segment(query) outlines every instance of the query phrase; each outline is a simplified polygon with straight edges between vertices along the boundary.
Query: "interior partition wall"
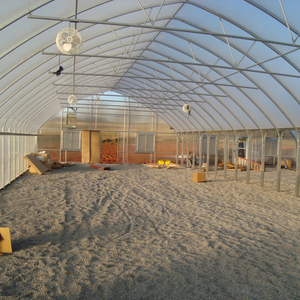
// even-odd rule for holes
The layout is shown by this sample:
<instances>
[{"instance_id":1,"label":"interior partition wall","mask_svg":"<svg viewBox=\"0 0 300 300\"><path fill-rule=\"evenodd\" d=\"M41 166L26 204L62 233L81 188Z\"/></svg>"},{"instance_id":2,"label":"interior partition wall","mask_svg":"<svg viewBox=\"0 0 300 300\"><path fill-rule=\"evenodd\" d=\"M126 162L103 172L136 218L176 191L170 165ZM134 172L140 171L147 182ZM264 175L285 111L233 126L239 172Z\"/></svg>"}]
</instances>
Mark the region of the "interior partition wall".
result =
<instances>
[{"instance_id":1,"label":"interior partition wall","mask_svg":"<svg viewBox=\"0 0 300 300\"><path fill-rule=\"evenodd\" d=\"M9 183L22 174L28 169L28 164L24 157L24 156L33 152L36 152L37 148L37 135L15 134L8 134L0 133L1 164L0 177L0 189L4 188Z\"/></svg>"}]
</instances>

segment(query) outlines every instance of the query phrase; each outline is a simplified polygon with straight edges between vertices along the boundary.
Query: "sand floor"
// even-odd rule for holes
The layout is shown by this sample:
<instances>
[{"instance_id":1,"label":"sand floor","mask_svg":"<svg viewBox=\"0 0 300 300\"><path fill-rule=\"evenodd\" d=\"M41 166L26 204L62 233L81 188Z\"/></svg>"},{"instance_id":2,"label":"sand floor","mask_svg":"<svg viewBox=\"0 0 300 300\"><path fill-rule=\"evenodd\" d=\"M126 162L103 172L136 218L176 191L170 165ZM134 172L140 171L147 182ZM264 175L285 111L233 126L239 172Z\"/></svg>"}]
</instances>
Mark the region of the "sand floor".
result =
<instances>
[{"instance_id":1,"label":"sand floor","mask_svg":"<svg viewBox=\"0 0 300 300\"><path fill-rule=\"evenodd\" d=\"M239 182L233 181L234 172L229 172L226 179L221 169L215 177L211 171L205 183L193 183L191 169L154 169L135 164L113 165L111 171L103 171L92 168L85 164L79 164L75 166L52 171L42 176L25 173L0 192L0 227L10 227L13 253L0 256L0 299L179 299L300 299L300 200L294 197L295 172L282 170L282 192L276 193L276 171L267 168L265 188L259 188L259 172L251 171L251 184L245 184L246 172L239 172Z\"/></svg>"}]
</instances>

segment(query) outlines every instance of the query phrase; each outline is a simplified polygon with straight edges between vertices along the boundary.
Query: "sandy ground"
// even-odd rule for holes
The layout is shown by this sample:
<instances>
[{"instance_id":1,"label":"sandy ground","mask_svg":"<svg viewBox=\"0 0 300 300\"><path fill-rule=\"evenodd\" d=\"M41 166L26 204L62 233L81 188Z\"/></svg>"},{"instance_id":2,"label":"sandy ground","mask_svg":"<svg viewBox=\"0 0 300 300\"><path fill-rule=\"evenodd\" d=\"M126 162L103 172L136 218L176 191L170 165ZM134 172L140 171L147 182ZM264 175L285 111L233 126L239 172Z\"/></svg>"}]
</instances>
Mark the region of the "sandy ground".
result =
<instances>
[{"instance_id":1,"label":"sandy ground","mask_svg":"<svg viewBox=\"0 0 300 300\"><path fill-rule=\"evenodd\" d=\"M103 171L79 164L40 176L26 173L0 192L0 227L10 227L14 253L0 256L0 299L171 299L300 299L300 200L294 197L295 172L282 170L282 192L276 193L276 173L267 168L265 189L259 187L259 172L251 171L251 184L245 182L246 172L239 172L239 182L233 181L233 171L225 179L223 171L218 171L217 177L211 172L206 183L193 183L191 169L170 170L148 168L141 165L113 165L111 171Z\"/></svg>"}]
</instances>

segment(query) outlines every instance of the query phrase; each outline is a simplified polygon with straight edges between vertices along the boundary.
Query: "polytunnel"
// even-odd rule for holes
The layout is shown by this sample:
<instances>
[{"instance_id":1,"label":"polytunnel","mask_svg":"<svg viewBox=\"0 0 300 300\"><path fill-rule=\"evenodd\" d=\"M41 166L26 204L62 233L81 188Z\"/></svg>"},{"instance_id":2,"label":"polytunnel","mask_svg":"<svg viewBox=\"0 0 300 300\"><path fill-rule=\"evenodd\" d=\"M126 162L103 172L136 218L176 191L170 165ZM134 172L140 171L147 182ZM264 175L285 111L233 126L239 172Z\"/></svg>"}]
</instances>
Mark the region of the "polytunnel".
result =
<instances>
[{"instance_id":1,"label":"polytunnel","mask_svg":"<svg viewBox=\"0 0 300 300\"><path fill-rule=\"evenodd\" d=\"M218 158L218 143L222 138L224 161L236 161L238 153L237 148L243 139L258 140L259 149L250 151L251 143L245 145L248 172L254 151L261 165L262 187L264 172L266 139L274 140L276 162L281 161L283 137L290 136L293 141L293 161L296 168L295 177L295 194L299 197L300 107L300 66L299 53L300 47L298 13L300 9L300 2L288 0L266 1L252 0L209 1L201 0L187 1L173 0L59 0L16 0L12 1L1 1L0 20L0 66L0 106L1 184L2 188L26 170L28 166L23 156L40 148L38 140L46 130L44 124L58 119L60 136L72 135L72 127L66 128L65 118L73 116L77 119L76 131L83 129L108 129L115 123L120 123L120 131L155 132L158 118L168 133L175 136L176 144L175 154L177 164L192 148L195 164L195 156L201 157L204 150L209 164L209 148L202 150L202 142L206 141L207 147L214 142L216 163ZM151 125L140 129L144 125L129 126L125 119L125 112L135 118L138 125L140 115L149 114ZM59 41L58 33L69 35L71 40ZM100 116L111 116L100 126ZM280 168L278 168L277 190L280 190ZM80 113L83 123L89 124L90 128L80 127ZM154 162L159 155L153 152L149 158ZM60 159L64 142L60 140ZM79 32L78 37L71 36L71 32ZM76 102L70 102L72 94ZM42 138L47 139L48 132Z\"/></svg>"}]
</instances>

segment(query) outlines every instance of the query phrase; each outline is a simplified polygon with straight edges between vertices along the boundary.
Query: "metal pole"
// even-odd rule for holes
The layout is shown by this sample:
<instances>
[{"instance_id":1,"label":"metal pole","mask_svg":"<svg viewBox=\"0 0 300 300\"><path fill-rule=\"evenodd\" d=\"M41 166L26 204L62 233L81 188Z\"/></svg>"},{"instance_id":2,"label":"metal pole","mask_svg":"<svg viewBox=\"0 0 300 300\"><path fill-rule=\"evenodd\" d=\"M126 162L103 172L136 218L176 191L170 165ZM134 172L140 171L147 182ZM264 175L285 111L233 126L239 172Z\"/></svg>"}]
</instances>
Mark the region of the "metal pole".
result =
<instances>
[{"instance_id":1,"label":"metal pole","mask_svg":"<svg viewBox=\"0 0 300 300\"><path fill-rule=\"evenodd\" d=\"M277 146L277 182L276 186L277 192L280 192L281 173L281 164L282 142L282 138L284 131L277 131L278 135Z\"/></svg>"},{"instance_id":2,"label":"metal pole","mask_svg":"<svg viewBox=\"0 0 300 300\"><path fill-rule=\"evenodd\" d=\"M99 148L100 154L100 164L101 162L101 153L102 139L102 131L100 131L99 135L100 133L100 150ZM118 156L118 150L117 152L117 158Z\"/></svg>"},{"instance_id":3,"label":"metal pole","mask_svg":"<svg viewBox=\"0 0 300 300\"><path fill-rule=\"evenodd\" d=\"M246 183L249 184L250 182L250 175L251 161L250 163L251 155L251 141L253 132L247 132L248 138L246 146L246 151L247 167L247 174Z\"/></svg>"},{"instance_id":4,"label":"metal pole","mask_svg":"<svg viewBox=\"0 0 300 300\"><path fill-rule=\"evenodd\" d=\"M62 128L63 124L62 126L63 118L63 109L61 109L61 114L60 129L60 145L59 158L60 163L62 160Z\"/></svg>"},{"instance_id":5,"label":"metal pole","mask_svg":"<svg viewBox=\"0 0 300 300\"><path fill-rule=\"evenodd\" d=\"M262 141L261 154L261 165L260 172L261 170L260 182L260 186L263 187L264 187L264 180L265 164L265 148L267 132L262 132L262 138L261 136Z\"/></svg>"},{"instance_id":6,"label":"metal pole","mask_svg":"<svg viewBox=\"0 0 300 300\"><path fill-rule=\"evenodd\" d=\"M206 176L208 176L209 168L209 164L210 148L210 134L207 134L207 150L206 165Z\"/></svg>"},{"instance_id":7,"label":"metal pole","mask_svg":"<svg viewBox=\"0 0 300 300\"><path fill-rule=\"evenodd\" d=\"M12 165L11 156L12 151L11 146L11 136L8 136L8 160L7 158L8 166L8 182L11 182L11 163Z\"/></svg>"},{"instance_id":8,"label":"metal pole","mask_svg":"<svg viewBox=\"0 0 300 300\"><path fill-rule=\"evenodd\" d=\"M186 157L186 166L187 168L190 167L189 156L189 136L187 133L187 145L186 154L187 152Z\"/></svg>"},{"instance_id":9,"label":"metal pole","mask_svg":"<svg viewBox=\"0 0 300 300\"><path fill-rule=\"evenodd\" d=\"M202 170L202 140L203 136L200 132L199 139L199 170Z\"/></svg>"},{"instance_id":10,"label":"metal pole","mask_svg":"<svg viewBox=\"0 0 300 300\"><path fill-rule=\"evenodd\" d=\"M234 161L235 165L234 180L237 181L238 179L238 153L239 137L239 133L235 133L235 148L234 153L235 157Z\"/></svg>"},{"instance_id":11,"label":"metal pole","mask_svg":"<svg viewBox=\"0 0 300 300\"><path fill-rule=\"evenodd\" d=\"M2 135L2 152L1 159L2 175L2 188L4 188L5 184L5 163L6 159L5 154L5 135Z\"/></svg>"},{"instance_id":12,"label":"metal pole","mask_svg":"<svg viewBox=\"0 0 300 300\"><path fill-rule=\"evenodd\" d=\"M218 134L216 135L215 136L215 160L214 173L215 177L217 175L218 161L218 146L219 134Z\"/></svg>"},{"instance_id":13,"label":"metal pole","mask_svg":"<svg viewBox=\"0 0 300 300\"><path fill-rule=\"evenodd\" d=\"M296 177L295 192L295 196L298 197L299 197L299 192L300 170L300 139L299 132L300 131L296 130L297 135L296 148Z\"/></svg>"},{"instance_id":14,"label":"metal pole","mask_svg":"<svg viewBox=\"0 0 300 300\"><path fill-rule=\"evenodd\" d=\"M192 166L193 171L195 168L195 135L193 135L193 153Z\"/></svg>"},{"instance_id":15,"label":"metal pole","mask_svg":"<svg viewBox=\"0 0 300 300\"><path fill-rule=\"evenodd\" d=\"M119 161L119 130L117 133L117 164ZM100 150L100 163L101 161L101 148ZM101 144L101 135L100 137L100 146ZM151 161L150 162L151 164Z\"/></svg>"},{"instance_id":16,"label":"metal pole","mask_svg":"<svg viewBox=\"0 0 300 300\"><path fill-rule=\"evenodd\" d=\"M225 133L224 140L224 178L228 177L227 176L227 172L228 156L228 135L229 134Z\"/></svg>"},{"instance_id":17,"label":"metal pole","mask_svg":"<svg viewBox=\"0 0 300 300\"><path fill-rule=\"evenodd\" d=\"M176 164L178 164L179 149L179 133L177 133L176 136Z\"/></svg>"},{"instance_id":18,"label":"metal pole","mask_svg":"<svg viewBox=\"0 0 300 300\"><path fill-rule=\"evenodd\" d=\"M156 142L157 130L158 116L159 115L155 114L155 125L154 123L155 127L155 144ZM155 146L154 159L154 164L156 161L156 148Z\"/></svg>"},{"instance_id":19,"label":"metal pole","mask_svg":"<svg viewBox=\"0 0 300 300\"><path fill-rule=\"evenodd\" d=\"M181 134L181 141L182 139L181 148L181 166L183 166L183 162L184 148L184 137L182 133Z\"/></svg>"}]
</instances>

